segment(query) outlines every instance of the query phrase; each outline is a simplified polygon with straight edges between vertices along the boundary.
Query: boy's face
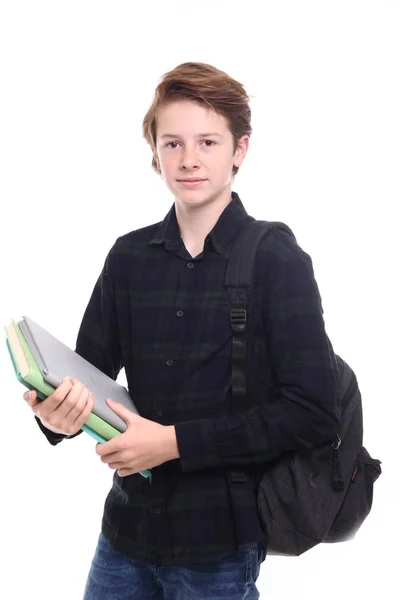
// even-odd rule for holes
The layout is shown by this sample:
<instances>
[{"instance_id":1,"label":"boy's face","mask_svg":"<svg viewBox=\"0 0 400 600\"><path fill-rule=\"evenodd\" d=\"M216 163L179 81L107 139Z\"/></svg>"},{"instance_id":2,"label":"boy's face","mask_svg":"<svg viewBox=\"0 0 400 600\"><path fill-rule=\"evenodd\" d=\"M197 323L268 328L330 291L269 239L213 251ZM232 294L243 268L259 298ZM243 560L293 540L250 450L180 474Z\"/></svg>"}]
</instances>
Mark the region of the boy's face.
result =
<instances>
[{"instance_id":1,"label":"boy's face","mask_svg":"<svg viewBox=\"0 0 400 600\"><path fill-rule=\"evenodd\" d=\"M242 136L234 154L234 138L228 127L225 117L217 115L212 109L208 109L192 101L179 100L160 107L157 112L157 140L156 144L157 156L157 165L167 186L175 197L176 201L187 206L197 206L211 203L221 197L225 198L230 197L232 180L232 167L241 165L247 152L249 136ZM181 180L186 178L197 178L205 180L194 185L185 185Z\"/></svg>"}]
</instances>

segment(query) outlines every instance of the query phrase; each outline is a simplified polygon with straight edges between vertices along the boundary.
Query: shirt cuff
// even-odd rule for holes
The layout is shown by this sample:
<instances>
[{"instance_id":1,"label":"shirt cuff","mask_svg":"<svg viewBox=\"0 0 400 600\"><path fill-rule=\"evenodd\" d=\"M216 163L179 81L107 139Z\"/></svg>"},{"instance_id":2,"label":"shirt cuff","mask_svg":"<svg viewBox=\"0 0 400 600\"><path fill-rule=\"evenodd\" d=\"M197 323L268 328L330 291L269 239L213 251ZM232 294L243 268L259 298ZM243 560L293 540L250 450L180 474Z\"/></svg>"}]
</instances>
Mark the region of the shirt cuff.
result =
<instances>
[{"instance_id":1,"label":"shirt cuff","mask_svg":"<svg viewBox=\"0 0 400 600\"><path fill-rule=\"evenodd\" d=\"M212 419L198 419L200 420L179 423L175 424L175 429L178 448L181 462L182 470L186 472L212 467L218 466L219 462L213 437Z\"/></svg>"},{"instance_id":2,"label":"shirt cuff","mask_svg":"<svg viewBox=\"0 0 400 600\"><path fill-rule=\"evenodd\" d=\"M35 419L39 427L46 437L49 443L54 446L61 442L61 441L67 437L67 436L62 434L58 434L54 432L45 427L37 416L35 416Z\"/></svg>"}]
</instances>

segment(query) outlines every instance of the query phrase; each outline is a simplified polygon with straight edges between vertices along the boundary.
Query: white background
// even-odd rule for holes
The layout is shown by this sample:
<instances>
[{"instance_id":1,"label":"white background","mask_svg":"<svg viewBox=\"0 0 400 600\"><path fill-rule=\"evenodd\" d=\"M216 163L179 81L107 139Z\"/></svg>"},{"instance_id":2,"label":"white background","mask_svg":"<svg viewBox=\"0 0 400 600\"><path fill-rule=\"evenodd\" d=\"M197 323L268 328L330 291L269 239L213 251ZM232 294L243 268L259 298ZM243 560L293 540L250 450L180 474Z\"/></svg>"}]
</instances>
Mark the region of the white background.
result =
<instances>
[{"instance_id":1,"label":"white background","mask_svg":"<svg viewBox=\"0 0 400 600\"><path fill-rule=\"evenodd\" d=\"M0 11L0 129L1 271L0 320L4 325L27 314L73 348L81 319L107 253L118 236L163 219L174 200L163 181L151 170L151 151L142 137L141 124L162 74L185 61L198 61L213 64L244 84L251 97L253 133L248 154L234 185L249 213L256 218L284 221L293 229L301 246L311 255L324 306L326 327L335 349L355 369L363 396L365 444L372 456L382 460L383 474L376 484L373 509L354 541L345 544L321 545L299 558L267 557L258 582L262 600L375 598L385 586L385 598L398 598L399 474L398 447L399 417L399 238L396 218L399 199L399 94L400 18L399 1L217 2L50 1L18 2L2 1ZM98 536L105 497L113 475L96 454L94 440L85 434L52 448L39 430L22 397L24 389L14 377L4 342L0 347L2 381L1 496L1 580L5 598L80 599Z\"/></svg>"}]
</instances>

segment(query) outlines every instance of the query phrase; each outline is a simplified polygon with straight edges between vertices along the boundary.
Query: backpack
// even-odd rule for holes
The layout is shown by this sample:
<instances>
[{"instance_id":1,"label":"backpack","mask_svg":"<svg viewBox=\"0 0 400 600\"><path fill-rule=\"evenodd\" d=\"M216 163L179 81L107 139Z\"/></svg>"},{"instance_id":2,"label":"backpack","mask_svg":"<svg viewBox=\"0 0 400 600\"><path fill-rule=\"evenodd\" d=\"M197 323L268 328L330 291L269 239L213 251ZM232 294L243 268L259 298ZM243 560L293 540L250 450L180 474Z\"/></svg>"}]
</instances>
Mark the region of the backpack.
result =
<instances>
[{"instance_id":1,"label":"backpack","mask_svg":"<svg viewBox=\"0 0 400 600\"><path fill-rule=\"evenodd\" d=\"M306 451L286 453L282 457L263 465L256 490L257 500L257 509L266 544L266 553L274 555L298 556L321 542L340 542L352 539L371 510L374 483L381 474L381 461L371 457L363 444L363 425L361 396L355 373L343 359L336 354L339 370L339 396L342 408L341 429L333 440ZM250 373L250 366L246 362L246 349L249 342L246 327L248 319L247 299L250 294L256 251L261 238L274 228L281 229L296 239L290 228L285 223L261 221L248 216L248 223L242 229L230 255L225 278L225 285L228 291L230 308L230 321L233 335L232 344L232 397L231 412L245 411L249 406L249 400L246 395L246 373ZM232 494L240 493L240 487L247 477L244 470L228 468L228 481Z\"/></svg>"}]
</instances>

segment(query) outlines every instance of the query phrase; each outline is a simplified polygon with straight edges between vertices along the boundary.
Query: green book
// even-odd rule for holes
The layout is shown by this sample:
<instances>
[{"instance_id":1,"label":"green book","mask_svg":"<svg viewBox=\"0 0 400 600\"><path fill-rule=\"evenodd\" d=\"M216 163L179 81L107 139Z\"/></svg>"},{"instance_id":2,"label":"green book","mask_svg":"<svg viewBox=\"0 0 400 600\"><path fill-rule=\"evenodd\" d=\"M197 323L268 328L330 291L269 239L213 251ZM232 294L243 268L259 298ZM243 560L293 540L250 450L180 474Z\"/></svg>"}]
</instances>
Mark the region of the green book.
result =
<instances>
[{"instance_id":1,"label":"green book","mask_svg":"<svg viewBox=\"0 0 400 600\"><path fill-rule=\"evenodd\" d=\"M31 371L28 378L23 378L17 366L10 345L8 338L6 342L15 373L18 379L27 389L36 391L39 400L44 400L56 389L49 385L43 380L44 384L42 385L39 378L42 375L37 367L38 374L35 368L31 366ZM92 413L91 413L82 428L82 430L86 432L98 442L103 443L120 433L120 432Z\"/></svg>"},{"instance_id":2,"label":"green book","mask_svg":"<svg viewBox=\"0 0 400 600\"><path fill-rule=\"evenodd\" d=\"M29 370L24 369L21 374L21 366L18 360L18 354L13 347L12 340L7 339L7 345L17 378L26 387L37 392L39 399L43 400L53 393L55 389L52 385L45 381L41 372L37 365L17 322L13 321L14 330L22 347L23 352L27 360ZM117 430L92 412L81 429L87 432L98 441L102 443L111 439L121 433ZM12 333L9 328L6 328L7 333Z\"/></svg>"},{"instance_id":3,"label":"green book","mask_svg":"<svg viewBox=\"0 0 400 600\"><path fill-rule=\"evenodd\" d=\"M55 388L44 379L32 353L20 328L18 323L14 319L5 329L7 336L6 342L8 350L15 373L18 379L26 388L36 391L39 399L43 400L53 393ZM122 433L117 429L93 413L91 413L81 429L90 435L98 442L103 443ZM150 470L144 470L139 473L151 482L152 476Z\"/></svg>"}]
</instances>

